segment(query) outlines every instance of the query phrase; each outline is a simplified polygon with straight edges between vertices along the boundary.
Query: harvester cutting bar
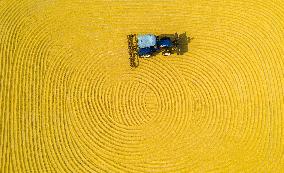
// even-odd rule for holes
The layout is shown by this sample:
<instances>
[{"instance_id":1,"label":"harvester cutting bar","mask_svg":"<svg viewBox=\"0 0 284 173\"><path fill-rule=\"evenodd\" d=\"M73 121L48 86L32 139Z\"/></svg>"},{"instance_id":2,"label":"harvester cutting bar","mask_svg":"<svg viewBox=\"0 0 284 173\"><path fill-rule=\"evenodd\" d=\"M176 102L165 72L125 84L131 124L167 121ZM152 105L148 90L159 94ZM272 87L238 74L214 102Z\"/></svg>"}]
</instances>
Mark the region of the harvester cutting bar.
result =
<instances>
[{"instance_id":1,"label":"harvester cutting bar","mask_svg":"<svg viewBox=\"0 0 284 173\"><path fill-rule=\"evenodd\" d=\"M138 49L137 38L136 34L132 34L127 36L128 42L128 46L129 54L130 56L129 55L130 65L132 67L137 67L138 65Z\"/></svg>"}]
</instances>

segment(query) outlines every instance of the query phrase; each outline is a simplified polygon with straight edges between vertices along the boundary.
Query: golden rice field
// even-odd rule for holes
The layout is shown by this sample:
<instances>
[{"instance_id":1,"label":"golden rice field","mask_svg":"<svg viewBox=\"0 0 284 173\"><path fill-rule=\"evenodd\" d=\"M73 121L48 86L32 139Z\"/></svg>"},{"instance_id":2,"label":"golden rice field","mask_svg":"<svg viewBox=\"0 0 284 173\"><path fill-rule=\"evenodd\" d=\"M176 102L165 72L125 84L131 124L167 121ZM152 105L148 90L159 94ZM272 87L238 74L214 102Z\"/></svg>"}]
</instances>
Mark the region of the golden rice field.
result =
<instances>
[{"instance_id":1,"label":"golden rice field","mask_svg":"<svg viewBox=\"0 0 284 173\"><path fill-rule=\"evenodd\" d=\"M106 172L111 173L121 172L138 173L148 172L205 173L284 173L284 0L278 0L191 0L63 0L0 0L0 7L0 168L0 173L47 173L51 172L94 173ZM186 32L189 37L193 38L189 45L189 52L183 55L174 55L167 57L159 55L149 59L141 59L139 68L131 68L129 64L126 35L133 33L174 34Z\"/></svg>"}]
</instances>

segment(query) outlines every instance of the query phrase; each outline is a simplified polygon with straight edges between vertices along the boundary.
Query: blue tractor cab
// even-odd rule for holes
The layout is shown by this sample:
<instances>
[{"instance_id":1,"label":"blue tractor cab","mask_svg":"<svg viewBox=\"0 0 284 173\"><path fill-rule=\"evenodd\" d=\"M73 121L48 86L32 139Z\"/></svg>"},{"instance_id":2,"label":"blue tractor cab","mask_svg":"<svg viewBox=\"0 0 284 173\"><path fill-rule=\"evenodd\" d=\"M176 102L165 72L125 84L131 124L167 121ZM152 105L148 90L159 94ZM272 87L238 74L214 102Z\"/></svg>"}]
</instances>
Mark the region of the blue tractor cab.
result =
<instances>
[{"instance_id":1,"label":"blue tractor cab","mask_svg":"<svg viewBox=\"0 0 284 173\"><path fill-rule=\"evenodd\" d=\"M174 46L173 40L172 40L168 37L162 37L160 40L159 37L152 34L145 34L143 35L138 35L138 55L141 57L149 57L155 53L155 52L159 51L163 48L170 48ZM168 56L170 52L164 52L163 55Z\"/></svg>"},{"instance_id":2,"label":"blue tractor cab","mask_svg":"<svg viewBox=\"0 0 284 173\"><path fill-rule=\"evenodd\" d=\"M153 53L157 51L157 40L155 35L151 34L147 34L143 35L138 35L138 55L141 57L150 57Z\"/></svg>"},{"instance_id":3,"label":"blue tractor cab","mask_svg":"<svg viewBox=\"0 0 284 173\"><path fill-rule=\"evenodd\" d=\"M159 48L160 46L160 48L163 47L172 47L173 45L173 43L171 39L167 37L163 37L165 38L160 39L157 44Z\"/></svg>"}]
</instances>

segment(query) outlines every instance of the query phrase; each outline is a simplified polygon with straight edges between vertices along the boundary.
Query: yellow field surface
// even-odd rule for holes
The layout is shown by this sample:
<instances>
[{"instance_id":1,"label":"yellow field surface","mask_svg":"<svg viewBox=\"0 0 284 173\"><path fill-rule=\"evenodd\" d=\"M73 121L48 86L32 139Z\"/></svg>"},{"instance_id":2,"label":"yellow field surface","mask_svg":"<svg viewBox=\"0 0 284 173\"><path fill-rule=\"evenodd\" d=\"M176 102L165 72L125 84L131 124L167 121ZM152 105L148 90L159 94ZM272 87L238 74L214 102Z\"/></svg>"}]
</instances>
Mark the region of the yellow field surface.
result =
<instances>
[{"instance_id":1,"label":"yellow field surface","mask_svg":"<svg viewBox=\"0 0 284 173\"><path fill-rule=\"evenodd\" d=\"M23 173L67 172L74 173L158 172L165 173L169 172L200 173L214 172L243 173L284 173L284 0L163 0L0 0L0 172ZM140 59L139 68L130 68L128 56L127 35L132 33L175 34L186 32L192 39L189 45L189 52L183 55L173 55L166 57L160 55L147 59Z\"/></svg>"}]
</instances>

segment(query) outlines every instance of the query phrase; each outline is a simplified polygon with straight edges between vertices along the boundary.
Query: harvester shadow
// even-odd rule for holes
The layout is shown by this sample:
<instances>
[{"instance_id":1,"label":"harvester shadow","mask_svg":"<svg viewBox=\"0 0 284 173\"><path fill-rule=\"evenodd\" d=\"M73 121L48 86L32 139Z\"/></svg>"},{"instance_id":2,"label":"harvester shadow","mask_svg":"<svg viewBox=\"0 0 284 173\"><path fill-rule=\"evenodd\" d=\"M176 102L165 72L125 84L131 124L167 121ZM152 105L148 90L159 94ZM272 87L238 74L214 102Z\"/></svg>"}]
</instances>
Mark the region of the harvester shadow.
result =
<instances>
[{"instance_id":1,"label":"harvester shadow","mask_svg":"<svg viewBox=\"0 0 284 173\"><path fill-rule=\"evenodd\" d=\"M178 55L182 55L189 51L189 43L195 38L189 37L187 36L186 32L179 35L177 50L178 49L177 53Z\"/></svg>"}]
</instances>

